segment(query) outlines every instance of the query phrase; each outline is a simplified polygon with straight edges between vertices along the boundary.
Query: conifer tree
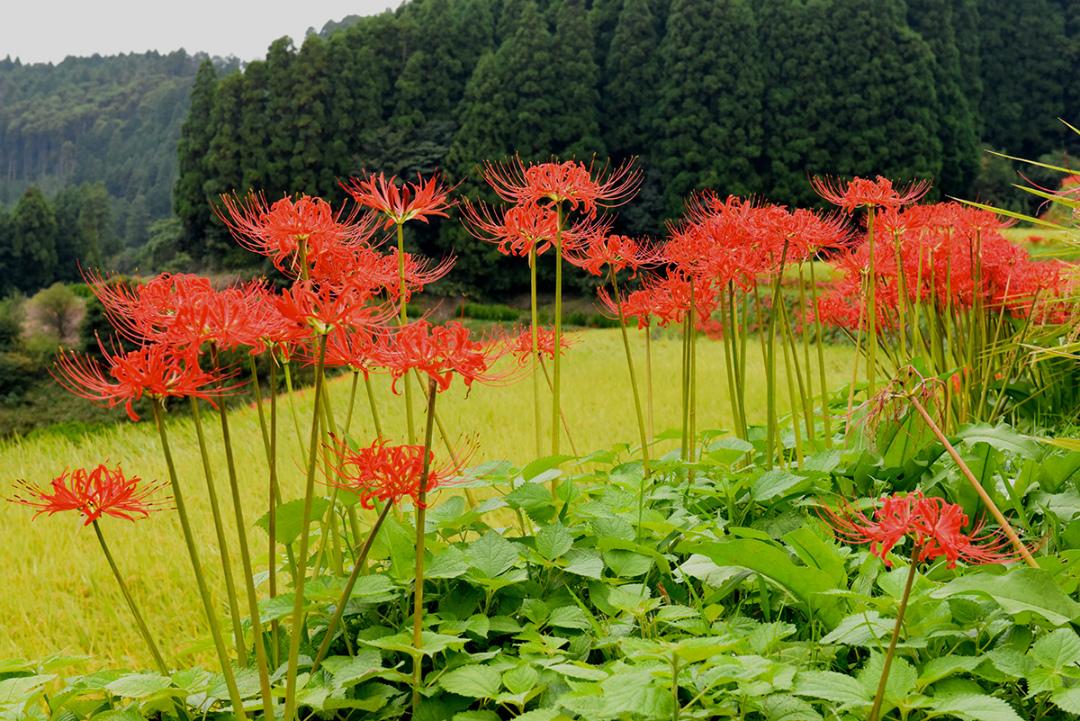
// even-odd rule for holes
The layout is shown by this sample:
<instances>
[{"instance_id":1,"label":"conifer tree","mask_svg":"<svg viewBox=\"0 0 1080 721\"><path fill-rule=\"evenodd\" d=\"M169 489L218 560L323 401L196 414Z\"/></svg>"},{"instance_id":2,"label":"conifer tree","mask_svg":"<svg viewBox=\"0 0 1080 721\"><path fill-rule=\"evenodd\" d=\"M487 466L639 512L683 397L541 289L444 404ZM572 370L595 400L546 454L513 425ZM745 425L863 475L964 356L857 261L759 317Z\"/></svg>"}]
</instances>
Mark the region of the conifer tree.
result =
<instances>
[{"instance_id":1,"label":"conifer tree","mask_svg":"<svg viewBox=\"0 0 1080 721\"><path fill-rule=\"evenodd\" d=\"M760 187L756 168L762 149L761 103L763 80L756 38L754 16L747 0L717 0L713 2L673 0L668 18L667 29L659 49L660 71L658 110L653 130L657 152L654 161L663 178L666 209L671 216L680 212L685 196L695 189L711 187L723 193L750 194Z\"/></svg>"},{"instance_id":2,"label":"conifer tree","mask_svg":"<svg viewBox=\"0 0 1080 721\"><path fill-rule=\"evenodd\" d=\"M546 120L552 140L551 152L560 156L587 159L595 154L602 156L606 154L599 133L599 124L597 116L599 73L595 57L595 42L591 23L585 11L583 0L563 0L556 6L554 44L554 56L549 70L550 76L547 92L551 93L552 114Z\"/></svg>"},{"instance_id":3,"label":"conifer tree","mask_svg":"<svg viewBox=\"0 0 1080 721\"><path fill-rule=\"evenodd\" d=\"M206 160L211 138L210 120L213 108L217 82L217 73L212 62L206 59L200 66L195 78L191 93L190 109L182 127L178 150L178 175L173 194L174 211L183 223L183 249L191 253L206 234L210 221L210 213L204 188L208 178Z\"/></svg>"},{"instance_id":4,"label":"conifer tree","mask_svg":"<svg viewBox=\"0 0 1080 721\"><path fill-rule=\"evenodd\" d=\"M58 227L54 211L42 192L34 185L26 190L14 209L10 223L12 264L9 270L14 286L26 292L44 287L53 281L57 263L57 239Z\"/></svg>"}]
</instances>

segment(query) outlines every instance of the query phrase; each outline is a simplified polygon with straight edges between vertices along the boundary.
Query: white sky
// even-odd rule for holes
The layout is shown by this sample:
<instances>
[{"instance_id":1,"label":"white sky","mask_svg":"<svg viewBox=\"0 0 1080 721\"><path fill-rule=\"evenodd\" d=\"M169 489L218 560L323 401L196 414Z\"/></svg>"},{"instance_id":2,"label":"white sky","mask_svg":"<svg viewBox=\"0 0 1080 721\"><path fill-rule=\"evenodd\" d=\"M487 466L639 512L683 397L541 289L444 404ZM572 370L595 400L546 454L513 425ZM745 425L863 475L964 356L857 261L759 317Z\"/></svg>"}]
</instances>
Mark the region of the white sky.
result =
<instances>
[{"instance_id":1,"label":"white sky","mask_svg":"<svg viewBox=\"0 0 1080 721\"><path fill-rule=\"evenodd\" d=\"M224 0L0 0L0 59L8 55L21 58L23 62L59 62L69 55L112 54L153 50L168 52L182 47L190 53L203 51L213 55L234 55L245 61L262 57L271 41L288 34L299 44L310 26L319 30L327 20L338 20L349 14L374 14L399 5L402 0L265 0L261 2Z\"/></svg>"}]
</instances>

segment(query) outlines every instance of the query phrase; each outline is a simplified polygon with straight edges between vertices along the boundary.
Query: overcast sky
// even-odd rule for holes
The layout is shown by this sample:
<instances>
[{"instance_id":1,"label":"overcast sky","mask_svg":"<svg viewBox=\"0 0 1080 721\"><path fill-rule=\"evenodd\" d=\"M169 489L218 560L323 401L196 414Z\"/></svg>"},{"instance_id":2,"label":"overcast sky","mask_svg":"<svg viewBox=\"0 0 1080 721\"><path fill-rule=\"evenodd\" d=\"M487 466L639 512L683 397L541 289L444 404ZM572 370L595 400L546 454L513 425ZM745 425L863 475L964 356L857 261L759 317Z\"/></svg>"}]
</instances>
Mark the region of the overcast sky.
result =
<instances>
[{"instance_id":1,"label":"overcast sky","mask_svg":"<svg viewBox=\"0 0 1080 721\"><path fill-rule=\"evenodd\" d=\"M309 27L320 29L327 20L338 20L349 14L373 14L400 4L401 0L267 0L260 2L227 0L71 0L52 2L46 0L3 0L0 24L0 57L19 57L24 62L58 62L68 55L111 54L152 50L168 52L182 47L192 53L200 51L223 56L234 55L245 61L262 57L271 42L284 35L291 35L299 44Z\"/></svg>"}]
</instances>

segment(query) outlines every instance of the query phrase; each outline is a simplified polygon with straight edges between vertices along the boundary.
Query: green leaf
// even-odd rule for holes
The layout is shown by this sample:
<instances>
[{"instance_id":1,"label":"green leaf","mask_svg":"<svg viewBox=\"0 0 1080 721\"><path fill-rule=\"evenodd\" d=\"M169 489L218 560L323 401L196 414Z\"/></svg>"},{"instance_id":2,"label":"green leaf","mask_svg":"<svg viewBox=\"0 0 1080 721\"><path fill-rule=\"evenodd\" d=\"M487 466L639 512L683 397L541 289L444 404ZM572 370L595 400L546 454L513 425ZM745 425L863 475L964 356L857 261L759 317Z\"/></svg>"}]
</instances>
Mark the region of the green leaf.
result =
<instances>
[{"instance_id":1,"label":"green leaf","mask_svg":"<svg viewBox=\"0 0 1080 721\"><path fill-rule=\"evenodd\" d=\"M132 674L126 675L107 685L106 690L117 696L136 699L144 698L172 686L172 679L157 674L147 673L145 674Z\"/></svg>"},{"instance_id":2,"label":"green leaf","mask_svg":"<svg viewBox=\"0 0 1080 721\"><path fill-rule=\"evenodd\" d=\"M809 566L816 567L827 573L836 585L845 588L847 580L846 563L845 559L839 552L834 544L824 539L809 525L804 525L784 535L783 539L803 562Z\"/></svg>"},{"instance_id":3,"label":"green leaf","mask_svg":"<svg viewBox=\"0 0 1080 721\"><path fill-rule=\"evenodd\" d=\"M573 534L559 522L541 528L536 534L534 539L537 552L547 560L552 561L562 556L572 548L574 539Z\"/></svg>"},{"instance_id":4,"label":"green leaf","mask_svg":"<svg viewBox=\"0 0 1080 721\"><path fill-rule=\"evenodd\" d=\"M557 628L565 628L570 629L585 630L591 627L590 621L583 610L576 606L563 606L553 610L548 617L546 623L550 626Z\"/></svg>"},{"instance_id":5,"label":"green leaf","mask_svg":"<svg viewBox=\"0 0 1080 721\"><path fill-rule=\"evenodd\" d=\"M0 680L0 705L22 704L30 700L46 684L57 677L52 674L43 674L31 676L18 677Z\"/></svg>"},{"instance_id":6,"label":"green leaf","mask_svg":"<svg viewBox=\"0 0 1080 721\"><path fill-rule=\"evenodd\" d=\"M420 651L423 655L430 656L448 649L461 650L467 642L466 638L454 635L445 635L423 630L421 638L422 647ZM412 655L415 651L413 644L411 632L403 632L375 639L365 640L361 639L362 643L377 648Z\"/></svg>"},{"instance_id":7,"label":"green leaf","mask_svg":"<svg viewBox=\"0 0 1080 721\"><path fill-rule=\"evenodd\" d=\"M867 705L871 703L873 695L856 679L848 675L830 671L800 671L795 678L793 693L802 696L807 696L837 703L847 706Z\"/></svg>"},{"instance_id":8,"label":"green leaf","mask_svg":"<svg viewBox=\"0 0 1080 721\"><path fill-rule=\"evenodd\" d=\"M513 508L524 510L530 517L539 522L548 522L555 516L556 510L550 490L541 484L535 483L524 483L505 496L506 503Z\"/></svg>"},{"instance_id":9,"label":"green leaf","mask_svg":"<svg viewBox=\"0 0 1080 721\"><path fill-rule=\"evenodd\" d=\"M526 664L522 664L503 673L502 678L503 685L513 694L523 694L530 690L536 685L539 680L539 674L534 668Z\"/></svg>"},{"instance_id":10,"label":"green leaf","mask_svg":"<svg viewBox=\"0 0 1080 721\"><path fill-rule=\"evenodd\" d=\"M556 469L564 462L574 459L575 457L571 455L554 455L540 458L531 462L521 470L521 477L526 481L531 481L549 470Z\"/></svg>"},{"instance_id":11,"label":"green leaf","mask_svg":"<svg viewBox=\"0 0 1080 721\"><path fill-rule=\"evenodd\" d=\"M915 690L917 681L917 674L912 664L902 657L894 657L892 663L885 689L885 699L894 706L899 705ZM883 671L884 655L874 652L858 675L858 680L867 692L873 695L876 691ZM886 707L883 706L883 715Z\"/></svg>"},{"instance_id":12,"label":"green leaf","mask_svg":"<svg viewBox=\"0 0 1080 721\"><path fill-rule=\"evenodd\" d=\"M599 580L602 576L604 565L599 553L592 549L581 549L575 548L566 553L561 559L563 570L573 574Z\"/></svg>"},{"instance_id":13,"label":"green leaf","mask_svg":"<svg viewBox=\"0 0 1080 721\"><path fill-rule=\"evenodd\" d=\"M631 578L643 575L652 568L653 560L648 556L627 550L613 549L604 552L602 556L605 563L617 577L626 578Z\"/></svg>"},{"instance_id":14,"label":"green leaf","mask_svg":"<svg viewBox=\"0 0 1080 721\"><path fill-rule=\"evenodd\" d=\"M963 427L957 433L957 437L966 444L973 445L980 443L986 443L998 450L1014 454L1026 458L1035 458L1041 454L1041 450L1037 442L1018 433L1009 426L1003 423L996 426L983 423Z\"/></svg>"},{"instance_id":15,"label":"green leaf","mask_svg":"<svg viewBox=\"0 0 1080 721\"><path fill-rule=\"evenodd\" d=\"M751 499L760 503L780 497L784 497L805 489L810 484L806 476L799 476L783 470L775 469L762 473L753 483L750 489Z\"/></svg>"},{"instance_id":16,"label":"green leaf","mask_svg":"<svg viewBox=\"0 0 1080 721\"><path fill-rule=\"evenodd\" d=\"M478 571L487 578L493 579L511 568L519 561L520 555L517 546L493 530L489 530L485 535L470 544L466 551L466 559L470 566Z\"/></svg>"},{"instance_id":17,"label":"green leaf","mask_svg":"<svg viewBox=\"0 0 1080 721\"><path fill-rule=\"evenodd\" d=\"M1052 703L1068 713L1076 715L1080 715L1080 686L1075 686L1067 689L1062 689L1051 694L1051 699Z\"/></svg>"},{"instance_id":18,"label":"green leaf","mask_svg":"<svg viewBox=\"0 0 1080 721\"><path fill-rule=\"evenodd\" d=\"M1073 600L1056 585L1052 576L1040 569L1030 568L1017 568L1003 574L979 573L970 573L955 579L930 593L932 598L948 598L954 595L967 593L986 596L994 600L1008 613L1015 616L1027 612L1035 613L1055 626L1063 626L1080 616L1080 604Z\"/></svg>"},{"instance_id":19,"label":"green leaf","mask_svg":"<svg viewBox=\"0 0 1080 721\"><path fill-rule=\"evenodd\" d=\"M448 579L457 578L465 574L468 569L468 565L465 554L461 549L455 546L450 546L437 553L425 569L425 577L433 579Z\"/></svg>"},{"instance_id":20,"label":"green leaf","mask_svg":"<svg viewBox=\"0 0 1080 721\"><path fill-rule=\"evenodd\" d=\"M740 566L750 569L778 584L823 618L831 628L842 618L838 601L818 594L835 589L837 585L827 573L819 569L794 565L786 552L769 543L752 539L727 539L721 542L707 543L683 543L679 548L682 553L702 553L721 566Z\"/></svg>"},{"instance_id":21,"label":"green leaf","mask_svg":"<svg viewBox=\"0 0 1080 721\"><path fill-rule=\"evenodd\" d=\"M1023 721L1013 708L1003 700L988 695L974 694L964 694L934 699L934 710L940 714L947 714L970 721Z\"/></svg>"},{"instance_id":22,"label":"green leaf","mask_svg":"<svg viewBox=\"0 0 1080 721\"><path fill-rule=\"evenodd\" d=\"M955 674L971 672L984 661L985 657L948 655L931 659L921 668L917 684L918 688L924 688L930 684Z\"/></svg>"},{"instance_id":23,"label":"green leaf","mask_svg":"<svg viewBox=\"0 0 1080 721\"><path fill-rule=\"evenodd\" d=\"M822 717L811 705L800 699L784 694L776 694L765 698L762 702L762 709L767 721L821 721Z\"/></svg>"},{"instance_id":24,"label":"green leaf","mask_svg":"<svg viewBox=\"0 0 1080 721\"><path fill-rule=\"evenodd\" d=\"M471 698L486 699L492 699L498 695L501 685L501 674L496 670L488 666L474 664L457 668L442 675L438 682L443 689L451 693Z\"/></svg>"},{"instance_id":25,"label":"green leaf","mask_svg":"<svg viewBox=\"0 0 1080 721\"><path fill-rule=\"evenodd\" d=\"M820 644L839 644L851 646L877 647L880 639L887 638L892 630L895 620L890 618L883 618L878 611L866 611L868 612L850 615L841 620L832 631L820 640Z\"/></svg>"},{"instance_id":26,"label":"green leaf","mask_svg":"<svg viewBox=\"0 0 1080 721\"><path fill-rule=\"evenodd\" d=\"M360 649L355 657L337 656L327 657L321 666L332 674L333 685L337 688L349 688L369 679L383 669L380 653L373 649Z\"/></svg>"},{"instance_id":27,"label":"green leaf","mask_svg":"<svg viewBox=\"0 0 1080 721\"><path fill-rule=\"evenodd\" d=\"M1032 648L1029 655L1042 665L1059 671L1069 666L1076 665L1080 660L1080 637L1070 628L1062 628L1054 631L1038 639Z\"/></svg>"},{"instance_id":28,"label":"green leaf","mask_svg":"<svg viewBox=\"0 0 1080 721\"><path fill-rule=\"evenodd\" d=\"M276 538L278 543L289 545L298 539L302 530L304 499L296 499L276 506ZM312 506L309 524L322 518L330 504L327 499L315 496L312 500ZM269 533L269 513L265 513L254 523Z\"/></svg>"}]
</instances>

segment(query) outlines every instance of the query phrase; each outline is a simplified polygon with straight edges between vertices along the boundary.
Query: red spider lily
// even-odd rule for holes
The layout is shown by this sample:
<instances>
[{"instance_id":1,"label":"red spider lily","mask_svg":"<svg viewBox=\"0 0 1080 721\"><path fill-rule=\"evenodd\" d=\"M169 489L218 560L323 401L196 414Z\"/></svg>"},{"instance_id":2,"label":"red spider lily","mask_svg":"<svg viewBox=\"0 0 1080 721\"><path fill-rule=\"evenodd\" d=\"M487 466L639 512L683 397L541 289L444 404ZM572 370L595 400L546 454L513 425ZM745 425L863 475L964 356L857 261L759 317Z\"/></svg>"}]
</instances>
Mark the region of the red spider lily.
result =
<instances>
[{"instance_id":1,"label":"red spider lily","mask_svg":"<svg viewBox=\"0 0 1080 721\"><path fill-rule=\"evenodd\" d=\"M388 335L381 326L373 325L367 327L336 327L328 334L325 363L329 367L347 367L362 373L367 377L378 367L385 365Z\"/></svg>"},{"instance_id":2,"label":"red spider lily","mask_svg":"<svg viewBox=\"0 0 1080 721\"><path fill-rule=\"evenodd\" d=\"M810 180L813 190L824 199L848 212L852 212L859 207L879 207L896 208L917 202L930 190L930 182L925 180L918 180L898 188L894 186L892 181L882 176L877 176L876 180L857 177L849 181L844 181L839 178L816 176Z\"/></svg>"},{"instance_id":3,"label":"red spider lily","mask_svg":"<svg viewBox=\"0 0 1080 721\"><path fill-rule=\"evenodd\" d=\"M904 495L898 494L881 498L871 518L846 503L837 511L826 507L821 515L844 541L858 544L869 543L871 553L881 558L887 566L892 566L887 554L907 537L913 544L913 562L918 563L944 557L950 569L959 561L974 565L1011 562L1019 558L1018 553L1004 551L1010 542L1004 535L996 532L983 532L982 523L972 525L960 506L936 497L924 497L920 491ZM962 529L971 526L967 533Z\"/></svg>"},{"instance_id":4,"label":"red spider lily","mask_svg":"<svg viewBox=\"0 0 1080 721\"><path fill-rule=\"evenodd\" d=\"M656 301L653 297L654 289L646 287L632 291L621 298L622 313L623 319L636 319L638 329L650 328L653 309L656 305ZM598 298L611 318L618 319L620 308L606 288L600 287L598 291Z\"/></svg>"},{"instance_id":5,"label":"red spider lily","mask_svg":"<svg viewBox=\"0 0 1080 721\"><path fill-rule=\"evenodd\" d=\"M446 210L453 205L448 194L453 190L443 185L438 175L434 174L427 179L418 174L416 182L399 185L396 176L385 177L381 172L376 177L374 173L363 179L354 178L340 185L359 205L377 211L387 218L384 229L416 219L427 224L430 217L447 217Z\"/></svg>"},{"instance_id":6,"label":"red spider lily","mask_svg":"<svg viewBox=\"0 0 1080 721\"><path fill-rule=\"evenodd\" d=\"M493 372L491 367L508 349L506 344L497 339L473 340L468 329L456 321L440 326L434 326L423 319L402 327L391 335L384 362L393 377L392 390L397 393L396 382L413 369L424 373L436 381L439 393L448 389L455 375L460 377L468 388L476 381L491 382L507 377Z\"/></svg>"},{"instance_id":7,"label":"red spider lily","mask_svg":"<svg viewBox=\"0 0 1080 721\"><path fill-rule=\"evenodd\" d=\"M373 296L387 289L396 290L398 278L396 265L388 263L385 256L373 247L365 245L349 249L331 258L325 258L311 269L309 277L321 283L328 283L336 287L351 287Z\"/></svg>"},{"instance_id":8,"label":"red spider lily","mask_svg":"<svg viewBox=\"0 0 1080 721\"><path fill-rule=\"evenodd\" d=\"M220 373L203 371L192 353L178 353L174 348L160 344L148 345L129 352L110 353L99 341L101 354L105 359L107 372L98 361L87 356L69 351L61 351L50 374L62 387L73 394L109 408L114 407L122 402L129 417L133 422L140 419L133 409L133 402L146 396L156 399L171 397L198 397L210 402L233 389L219 387L223 377Z\"/></svg>"},{"instance_id":9,"label":"red spider lily","mask_svg":"<svg viewBox=\"0 0 1080 721\"><path fill-rule=\"evenodd\" d=\"M605 233L610 226L610 220L601 217L588 219L563 227L560 234L556 212L550 207L533 203L511 206L501 213L482 202L474 204L466 200L463 205L462 210L467 230L477 239L497 245L499 252L505 255L526 257L534 250L538 256L554 246L557 234L564 251L571 251L583 245L588 239Z\"/></svg>"},{"instance_id":10,"label":"red spider lily","mask_svg":"<svg viewBox=\"0 0 1080 721\"><path fill-rule=\"evenodd\" d=\"M636 195L643 178L633 159L613 168L608 165L598 168L592 162L587 166L579 161L550 162L526 165L519 156L503 163L486 163L483 172L485 180L503 200L522 206L547 201L556 204L566 203L572 211L580 208L587 216L595 217L598 207L613 207L623 204Z\"/></svg>"},{"instance_id":11,"label":"red spider lily","mask_svg":"<svg viewBox=\"0 0 1080 721\"><path fill-rule=\"evenodd\" d=\"M189 274L160 274L143 284L133 288L122 282L92 273L86 273L86 283L104 308L108 320L121 336L136 343L165 341L170 331L174 336L172 342L192 343L197 340L195 333L183 338L178 338L177 325L185 325L189 328L200 325L193 320L195 308L201 305L201 299L214 291L209 280L200 276ZM187 314L179 322L177 317Z\"/></svg>"},{"instance_id":12,"label":"red spider lily","mask_svg":"<svg viewBox=\"0 0 1080 721\"><path fill-rule=\"evenodd\" d=\"M435 452L428 451L429 471L422 489L425 450L423 445L390 445L382 440L376 440L370 446L352 450L342 441L335 438L333 443L326 445L335 465L336 477L330 481L333 485L357 494L363 507L371 510L376 499L383 503L397 503L405 497L410 497L415 505L420 505L419 497L422 491L426 493L446 484L448 480L460 472L460 466L452 463L434 467Z\"/></svg>"},{"instance_id":13,"label":"red spider lily","mask_svg":"<svg viewBox=\"0 0 1080 721\"><path fill-rule=\"evenodd\" d=\"M126 477L119 466L112 470L102 463L91 469L79 468L69 471L65 470L46 487L35 486L26 481L18 481L16 485L20 491L10 501L37 509L36 517L42 514L53 514L65 511L77 511L85 517L84 525L89 525L105 515L132 521L147 517L151 513L168 507L167 501L150 499L162 486L158 483L145 483L138 476Z\"/></svg>"},{"instance_id":14,"label":"red spider lily","mask_svg":"<svg viewBox=\"0 0 1080 721\"><path fill-rule=\"evenodd\" d=\"M405 288L405 302L409 301L414 293L422 292L425 287L436 282L446 276L457 261L452 257L445 258L437 263L431 259L406 252L401 256L404 260ZM381 276L393 278L383 286L388 298L395 301L400 301L401 290L399 275L399 256L397 248L393 248L387 255L380 257Z\"/></svg>"},{"instance_id":15,"label":"red spider lily","mask_svg":"<svg viewBox=\"0 0 1080 721\"><path fill-rule=\"evenodd\" d=\"M695 310L695 327L699 327L711 316L718 304L718 295L713 285L708 279L698 278L692 280L677 270L648 280L642 289L628 295L632 304L641 304L641 313L650 315L655 318L662 327L681 324L689 311L692 294ZM642 315L635 313L639 319L639 327Z\"/></svg>"},{"instance_id":16,"label":"red spider lily","mask_svg":"<svg viewBox=\"0 0 1080 721\"><path fill-rule=\"evenodd\" d=\"M532 339L532 329L527 327L512 337L509 343L509 352L523 365L527 364L533 356ZM555 354L555 341L554 330L550 328L537 327L537 354L553 361ZM573 345L574 339L563 333L560 338L560 354L564 352Z\"/></svg>"},{"instance_id":17,"label":"red spider lily","mask_svg":"<svg viewBox=\"0 0 1080 721\"><path fill-rule=\"evenodd\" d=\"M606 268L614 274L629 268L632 276L636 275L639 269L659 265L665 259L663 250L647 240L636 240L627 236L599 234L588 239L578 247L569 251L566 256L569 262L596 276L604 275Z\"/></svg>"},{"instance_id":18,"label":"red spider lily","mask_svg":"<svg viewBox=\"0 0 1080 721\"><path fill-rule=\"evenodd\" d=\"M367 328L384 325L393 314L393 310L383 306L374 306L369 303L371 298L366 291L349 286L337 288L325 283L320 284L310 280L296 282L276 297L275 301L278 312L290 322L307 326L319 334L325 334L336 328Z\"/></svg>"},{"instance_id":19,"label":"red spider lily","mask_svg":"<svg viewBox=\"0 0 1080 721\"><path fill-rule=\"evenodd\" d=\"M370 217L358 217L356 210L346 214L343 208L335 212L327 202L319 198L303 195L295 200L285 197L268 206L262 194L251 193L242 199L231 195L221 195L221 206L215 208L215 212L241 246L253 252L269 257L279 271L300 274L298 254L303 250L304 254L302 261L309 267L325 264L339 264L350 255L350 250L368 242L374 233L375 223Z\"/></svg>"}]
</instances>

